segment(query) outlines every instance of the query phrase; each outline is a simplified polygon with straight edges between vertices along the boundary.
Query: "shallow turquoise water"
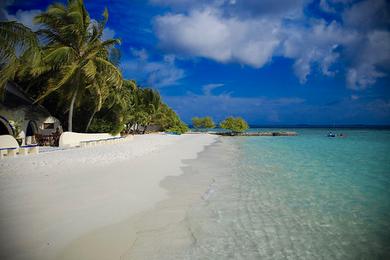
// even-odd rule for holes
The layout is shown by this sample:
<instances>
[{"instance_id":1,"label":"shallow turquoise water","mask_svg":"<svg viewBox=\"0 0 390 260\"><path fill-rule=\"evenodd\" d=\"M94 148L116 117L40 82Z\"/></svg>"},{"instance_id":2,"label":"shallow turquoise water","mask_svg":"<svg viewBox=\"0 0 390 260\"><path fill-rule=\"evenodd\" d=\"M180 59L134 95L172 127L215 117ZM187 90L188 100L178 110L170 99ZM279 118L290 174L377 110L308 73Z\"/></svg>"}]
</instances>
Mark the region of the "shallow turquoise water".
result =
<instances>
[{"instance_id":1,"label":"shallow turquoise water","mask_svg":"<svg viewBox=\"0 0 390 260\"><path fill-rule=\"evenodd\" d=\"M215 176L212 195L205 202L195 206L188 212L190 229L197 241L191 248L187 248L183 258L194 259L390 259L390 130L336 130L347 135L347 138L326 138L327 129L294 129L300 134L296 137L224 137L218 147L214 147L214 152L229 154L224 161L223 156L219 161L214 158L214 164L209 166L210 173L218 171L212 168L219 164L220 171Z\"/></svg>"}]
</instances>

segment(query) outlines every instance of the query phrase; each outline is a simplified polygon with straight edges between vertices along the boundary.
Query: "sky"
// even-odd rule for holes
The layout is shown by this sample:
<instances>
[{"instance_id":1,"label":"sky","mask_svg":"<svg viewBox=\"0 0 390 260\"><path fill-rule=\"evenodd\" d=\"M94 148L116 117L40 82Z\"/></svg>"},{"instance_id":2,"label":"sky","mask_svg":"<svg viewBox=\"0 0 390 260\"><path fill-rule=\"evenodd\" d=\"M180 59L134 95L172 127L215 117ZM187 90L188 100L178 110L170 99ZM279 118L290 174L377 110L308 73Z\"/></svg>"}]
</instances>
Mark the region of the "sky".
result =
<instances>
[{"instance_id":1,"label":"sky","mask_svg":"<svg viewBox=\"0 0 390 260\"><path fill-rule=\"evenodd\" d=\"M191 0L84 0L91 17L97 20L102 19L103 8L108 7L109 19L104 34L105 38L119 38L123 42L118 47L121 51L121 69L126 79L135 79L141 86L157 88L165 102L173 108L187 124L195 116L212 116L217 123L228 116L241 116L253 125L318 124L390 124L390 1L386 0ZM0 0L0 19L16 20L36 30L40 27L32 22L33 17L47 8L53 2L49 0Z\"/></svg>"}]
</instances>

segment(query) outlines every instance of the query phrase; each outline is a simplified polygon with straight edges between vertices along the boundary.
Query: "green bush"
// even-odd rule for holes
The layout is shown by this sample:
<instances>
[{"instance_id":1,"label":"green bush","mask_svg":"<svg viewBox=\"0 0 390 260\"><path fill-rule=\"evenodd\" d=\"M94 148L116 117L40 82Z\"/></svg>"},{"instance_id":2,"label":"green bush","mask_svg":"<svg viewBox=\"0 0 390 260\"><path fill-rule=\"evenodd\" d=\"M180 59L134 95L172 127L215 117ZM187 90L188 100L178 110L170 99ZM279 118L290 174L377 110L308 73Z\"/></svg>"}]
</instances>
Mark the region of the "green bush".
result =
<instances>
[{"instance_id":1,"label":"green bush","mask_svg":"<svg viewBox=\"0 0 390 260\"><path fill-rule=\"evenodd\" d=\"M212 118L208 116L203 118L196 117L192 118L192 124L195 128L200 129L206 129L215 128L215 124L212 119Z\"/></svg>"},{"instance_id":2,"label":"green bush","mask_svg":"<svg viewBox=\"0 0 390 260\"><path fill-rule=\"evenodd\" d=\"M234 133L240 133L246 131L249 127L247 123L243 118L239 117L233 118L235 117L229 117L220 123L220 127L224 129L230 130Z\"/></svg>"},{"instance_id":3,"label":"green bush","mask_svg":"<svg viewBox=\"0 0 390 260\"><path fill-rule=\"evenodd\" d=\"M189 130L188 126L185 123L181 122L180 123L165 130L168 132L172 132L175 133L182 134L188 131Z\"/></svg>"}]
</instances>

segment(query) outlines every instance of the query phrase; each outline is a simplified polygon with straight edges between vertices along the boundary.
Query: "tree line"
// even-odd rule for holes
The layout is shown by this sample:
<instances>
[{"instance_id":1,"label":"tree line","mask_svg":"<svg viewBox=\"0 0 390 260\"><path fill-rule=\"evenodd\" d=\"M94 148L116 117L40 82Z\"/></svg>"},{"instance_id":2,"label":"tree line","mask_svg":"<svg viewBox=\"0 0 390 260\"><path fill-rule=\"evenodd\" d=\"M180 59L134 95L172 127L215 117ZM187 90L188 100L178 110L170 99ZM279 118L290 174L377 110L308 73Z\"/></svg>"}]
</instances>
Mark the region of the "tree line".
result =
<instances>
[{"instance_id":1,"label":"tree line","mask_svg":"<svg viewBox=\"0 0 390 260\"><path fill-rule=\"evenodd\" d=\"M103 40L103 32L109 17L107 9L104 10L101 21L97 21L91 18L82 0L68 0L67 4L56 3L49 6L46 11L36 16L33 21L42 28L35 32L22 24L14 21L6 21L0 22L0 94L3 95L7 81L13 81L23 87L24 91L32 97L36 103L44 105L50 113L59 119L68 131L89 132L105 132L118 133L123 131L145 133L150 125L155 124L160 126L162 130L172 131L181 133L187 131L187 127L173 110L163 102L158 92L154 89L141 87L133 80L124 79L119 67L120 59L120 52L117 46L121 43L119 39L109 39Z\"/></svg>"},{"instance_id":2,"label":"tree line","mask_svg":"<svg viewBox=\"0 0 390 260\"><path fill-rule=\"evenodd\" d=\"M226 119L221 122L220 122L219 126L224 129L230 130L233 133L240 133L245 131L250 127L247 123L243 118L239 117L227 117ZM216 125L213 120L210 116L209 116L201 118L202 117L193 117L192 120L192 124L195 129L200 130L212 129L216 127Z\"/></svg>"}]
</instances>

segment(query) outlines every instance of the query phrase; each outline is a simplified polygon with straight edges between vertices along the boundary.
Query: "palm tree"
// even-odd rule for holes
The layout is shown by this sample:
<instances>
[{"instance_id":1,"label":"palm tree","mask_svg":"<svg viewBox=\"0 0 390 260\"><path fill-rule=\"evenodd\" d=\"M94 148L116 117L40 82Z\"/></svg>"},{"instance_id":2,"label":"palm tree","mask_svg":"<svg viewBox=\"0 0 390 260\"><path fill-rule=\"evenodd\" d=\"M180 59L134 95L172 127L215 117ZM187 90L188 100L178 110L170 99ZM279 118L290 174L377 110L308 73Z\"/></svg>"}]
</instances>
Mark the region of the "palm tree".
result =
<instances>
[{"instance_id":1,"label":"palm tree","mask_svg":"<svg viewBox=\"0 0 390 260\"><path fill-rule=\"evenodd\" d=\"M86 132L88 131L94 117L96 113L100 111L105 101L109 95L111 88L111 86L107 85L104 79L98 75L97 75L96 79L88 88L90 96L90 100L91 98L94 106L92 113L87 123L85 131Z\"/></svg>"},{"instance_id":2,"label":"palm tree","mask_svg":"<svg viewBox=\"0 0 390 260\"><path fill-rule=\"evenodd\" d=\"M40 61L40 53L38 41L36 35L32 30L20 23L13 21L2 21L0 24L0 94L2 94L5 88L7 81L13 80L17 74L27 67L26 64L30 64L30 66L36 66Z\"/></svg>"},{"instance_id":3,"label":"palm tree","mask_svg":"<svg viewBox=\"0 0 390 260\"><path fill-rule=\"evenodd\" d=\"M67 5L59 4L54 4L49 6L46 12L40 14L33 20L45 28L38 31L47 43L43 50L43 61L40 66L34 68L33 73L38 74L53 72L54 77L49 80L47 88L44 94L39 97L36 102L41 101L53 92L60 92L62 97L69 101L68 116L68 131L72 131L72 127L73 113L75 105L81 102L81 98L90 87L100 91L103 86L115 86L120 88L122 84L122 77L121 73L116 66L109 61L109 50L115 45L121 42L117 39L102 40L103 30L108 19L108 13L106 9L103 14L104 19L100 22L92 22L82 0L69 0ZM107 84L96 87L95 86L103 81Z\"/></svg>"},{"instance_id":4,"label":"palm tree","mask_svg":"<svg viewBox=\"0 0 390 260\"><path fill-rule=\"evenodd\" d=\"M161 105L161 98L158 92L154 90L149 88L144 88L146 89L139 89L139 98L138 111L140 122L144 127L143 133L145 133L148 127L152 121L155 115L158 111Z\"/></svg>"},{"instance_id":5,"label":"palm tree","mask_svg":"<svg viewBox=\"0 0 390 260\"><path fill-rule=\"evenodd\" d=\"M136 89L136 85L134 81L124 80L122 87L116 89L108 92L103 104L104 108L110 111L114 115L115 119L115 133L122 131L123 127L128 121L128 119L132 113L134 108L134 96ZM92 123L93 115L90 119L90 123ZM87 129L88 131L89 125Z\"/></svg>"}]
</instances>

